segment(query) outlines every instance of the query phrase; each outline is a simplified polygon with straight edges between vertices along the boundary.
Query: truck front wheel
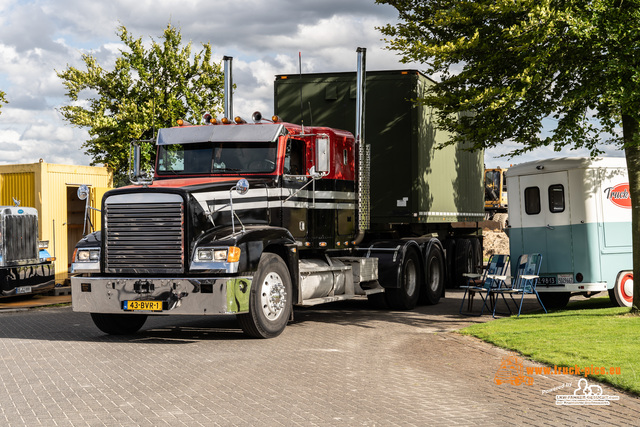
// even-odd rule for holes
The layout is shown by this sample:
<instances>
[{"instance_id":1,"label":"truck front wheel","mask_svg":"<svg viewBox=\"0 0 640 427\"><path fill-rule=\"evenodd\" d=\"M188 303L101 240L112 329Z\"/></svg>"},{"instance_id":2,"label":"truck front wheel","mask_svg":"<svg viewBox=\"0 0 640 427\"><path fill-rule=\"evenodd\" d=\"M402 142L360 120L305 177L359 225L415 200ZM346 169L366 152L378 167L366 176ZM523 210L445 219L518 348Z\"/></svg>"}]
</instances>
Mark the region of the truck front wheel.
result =
<instances>
[{"instance_id":1,"label":"truck front wheel","mask_svg":"<svg viewBox=\"0 0 640 427\"><path fill-rule=\"evenodd\" d=\"M390 308L396 310L410 310L416 307L418 301L421 279L420 261L417 252L412 249L408 249L401 266L400 277L400 288L387 288L385 292L387 302Z\"/></svg>"},{"instance_id":2,"label":"truck front wheel","mask_svg":"<svg viewBox=\"0 0 640 427\"><path fill-rule=\"evenodd\" d=\"M237 316L240 326L246 335L257 338L271 338L280 335L286 326L290 317L292 308L292 286L289 272L287 266L279 256L269 253L264 253L261 258L251 286L249 305L249 313L241 314Z\"/></svg>"},{"instance_id":3,"label":"truck front wheel","mask_svg":"<svg viewBox=\"0 0 640 427\"><path fill-rule=\"evenodd\" d=\"M122 314L91 313L91 317L94 323L101 331L111 335L128 335L136 332L143 326L147 319L147 315Z\"/></svg>"}]
</instances>

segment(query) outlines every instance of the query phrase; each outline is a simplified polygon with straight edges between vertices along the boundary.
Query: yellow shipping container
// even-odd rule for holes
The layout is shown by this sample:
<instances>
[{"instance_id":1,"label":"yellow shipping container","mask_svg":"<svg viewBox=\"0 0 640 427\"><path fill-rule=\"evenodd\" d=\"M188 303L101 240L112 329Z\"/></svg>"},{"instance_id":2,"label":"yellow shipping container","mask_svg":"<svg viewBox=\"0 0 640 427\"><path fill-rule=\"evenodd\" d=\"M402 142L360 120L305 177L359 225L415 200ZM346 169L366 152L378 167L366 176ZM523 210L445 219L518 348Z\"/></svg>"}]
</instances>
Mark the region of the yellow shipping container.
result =
<instances>
[{"instance_id":1,"label":"yellow shipping container","mask_svg":"<svg viewBox=\"0 0 640 427\"><path fill-rule=\"evenodd\" d=\"M68 277L68 272L75 245L84 235L94 230L99 230L101 225L101 214L94 209L101 209L102 194L113 187L113 174L105 167L63 165L41 162L32 164L0 165L0 205L14 206L16 200L20 202L20 206L37 208L39 215L39 239L49 241L49 253L55 257L56 282L61 283ZM90 197L85 201L78 199L77 191L81 185L87 185L90 190ZM87 220L84 220L85 204L92 208Z\"/></svg>"}]
</instances>

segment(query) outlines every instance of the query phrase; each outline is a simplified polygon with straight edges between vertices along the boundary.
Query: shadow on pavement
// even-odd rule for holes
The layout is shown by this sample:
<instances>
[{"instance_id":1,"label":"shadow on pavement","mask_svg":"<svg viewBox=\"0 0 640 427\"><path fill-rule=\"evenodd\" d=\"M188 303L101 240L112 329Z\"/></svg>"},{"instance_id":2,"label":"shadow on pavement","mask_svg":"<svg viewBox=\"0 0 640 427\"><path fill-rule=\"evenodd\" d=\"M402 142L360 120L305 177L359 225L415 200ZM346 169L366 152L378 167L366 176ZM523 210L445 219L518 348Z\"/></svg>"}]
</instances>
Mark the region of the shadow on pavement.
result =
<instances>
[{"instance_id":1,"label":"shadow on pavement","mask_svg":"<svg viewBox=\"0 0 640 427\"><path fill-rule=\"evenodd\" d=\"M76 313L68 306L13 311L0 310L0 338L109 342L127 342L187 344L198 341L217 340L252 340L243 334L234 316L217 315L213 316L150 316L141 330L134 335L122 336L112 336L104 334L95 327L88 313ZM295 307L294 312L294 321L289 324L288 328L309 327L315 323L322 323L371 329L378 327L382 324L400 324L420 328L427 328L433 332L443 332L456 330L473 323L484 322L494 319L489 313L479 317L460 315L458 311L463 293L459 291L447 291L447 297L435 305L420 306L410 311L396 311L376 308L364 298L310 307ZM536 308L532 300L531 307Z\"/></svg>"}]
</instances>

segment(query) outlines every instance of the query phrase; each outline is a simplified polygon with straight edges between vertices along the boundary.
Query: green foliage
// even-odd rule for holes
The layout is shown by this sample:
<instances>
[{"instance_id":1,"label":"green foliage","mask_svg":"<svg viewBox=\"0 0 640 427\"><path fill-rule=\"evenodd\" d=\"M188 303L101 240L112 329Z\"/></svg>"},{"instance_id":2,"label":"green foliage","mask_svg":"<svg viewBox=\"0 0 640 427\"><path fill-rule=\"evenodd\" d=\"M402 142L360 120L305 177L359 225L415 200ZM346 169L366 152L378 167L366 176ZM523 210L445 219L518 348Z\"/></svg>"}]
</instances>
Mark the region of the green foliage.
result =
<instances>
[{"instance_id":1,"label":"green foliage","mask_svg":"<svg viewBox=\"0 0 640 427\"><path fill-rule=\"evenodd\" d=\"M141 38L134 38L123 25L117 31L125 47L110 71L103 68L92 55L83 55L85 71L69 66L65 71L57 73L65 85L71 104L59 109L65 119L74 125L89 128L90 139L82 145L92 158L92 165L105 164L112 168L121 183L127 171L129 148L131 140L151 140L159 128L174 126L177 119L182 118L193 124L202 123L202 115L206 112L216 113L221 111L223 76L220 65L211 62L211 47L209 43L203 45L203 51L192 54L191 41L183 47L180 31L169 24L158 42L152 39L150 47L145 47ZM154 145L149 143L142 145L142 157L143 167L148 170L152 167L155 156Z\"/></svg>"},{"instance_id":2,"label":"green foliage","mask_svg":"<svg viewBox=\"0 0 640 427\"><path fill-rule=\"evenodd\" d=\"M426 63L428 74L442 76L432 93L421 101L439 109L439 125L457 135L453 139L471 141L476 149L496 146L510 140L522 144L510 154L517 155L543 145L551 145L558 151L567 145L588 148L593 155L599 153L595 143L608 141L623 142L619 135L622 116L627 114L636 124L640 118L640 62L637 52L640 35L640 7L637 1L601 0L586 1L528 0L376 0L395 7L399 12L400 23L381 28L390 48L399 52L405 62L414 61ZM547 136L541 135L543 118L552 117L556 125ZM624 140L635 145L637 136Z\"/></svg>"},{"instance_id":3,"label":"green foliage","mask_svg":"<svg viewBox=\"0 0 640 427\"><path fill-rule=\"evenodd\" d=\"M6 100L6 96L5 92L1 91L0 92L0 115L1 113L1 106L2 108L3 104L7 104L9 102Z\"/></svg>"},{"instance_id":4,"label":"green foliage","mask_svg":"<svg viewBox=\"0 0 640 427\"><path fill-rule=\"evenodd\" d=\"M640 26L640 2L636 0L375 0L379 3L393 5L399 12L399 24L382 27L390 49L398 51L405 62L424 62L428 73L442 78L425 98L418 101L437 108L437 126L452 133L449 143L470 142L472 149L491 148L510 141L520 144L507 155L518 155L541 146L552 146L557 152L565 148L587 148L593 156L599 154L598 143L607 142L619 143L624 148L628 169L631 198L633 202L632 219L634 274L640 276L640 139ZM635 281L633 311L640 314L640 281ZM553 118L554 126L546 126L543 133L543 119Z\"/></svg>"},{"instance_id":5,"label":"green foliage","mask_svg":"<svg viewBox=\"0 0 640 427\"><path fill-rule=\"evenodd\" d=\"M551 366L577 366L621 367L621 375L593 375L594 378L640 395L640 383L637 379L637 373L640 369L640 360L637 356L637 343L640 338L640 317L629 315L629 308L595 308L585 309L585 307L602 307L610 303L608 298L596 298L592 300L568 304L567 309L547 314L538 314L515 316L485 323L473 325L460 331L464 334L472 335L501 347L516 351L523 355Z\"/></svg>"}]
</instances>

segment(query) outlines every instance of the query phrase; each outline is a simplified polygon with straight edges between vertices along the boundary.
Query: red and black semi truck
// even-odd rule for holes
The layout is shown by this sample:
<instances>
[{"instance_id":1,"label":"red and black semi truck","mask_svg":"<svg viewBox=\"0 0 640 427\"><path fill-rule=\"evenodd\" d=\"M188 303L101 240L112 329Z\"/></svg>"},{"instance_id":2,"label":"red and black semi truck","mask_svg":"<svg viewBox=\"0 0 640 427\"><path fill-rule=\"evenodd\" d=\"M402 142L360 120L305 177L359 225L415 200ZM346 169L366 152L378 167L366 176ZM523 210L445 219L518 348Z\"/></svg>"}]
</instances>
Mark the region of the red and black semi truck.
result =
<instances>
[{"instance_id":1,"label":"red and black semi truck","mask_svg":"<svg viewBox=\"0 0 640 427\"><path fill-rule=\"evenodd\" d=\"M293 316L293 306L305 306L366 296L395 310L410 310L420 303L436 304L444 294L446 284L460 281L463 273L474 270L481 252L481 231L477 225L484 217L482 152L469 152L458 146L435 148L448 137L434 129L431 110L411 102L434 83L416 70L364 73L365 49L358 49L357 73L281 75L275 79L275 114L269 121L254 112L252 124L238 117L230 121L230 96L226 103L225 119L207 118L207 125L183 125L159 130L156 140L156 163L152 178L143 178L138 166L133 167L132 186L107 191L102 200L102 230L88 235L78 243L71 271L73 310L90 313L97 327L108 334L132 334L142 327L148 315L236 315L242 330L249 336L267 338L279 335Z\"/></svg>"}]
</instances>

